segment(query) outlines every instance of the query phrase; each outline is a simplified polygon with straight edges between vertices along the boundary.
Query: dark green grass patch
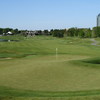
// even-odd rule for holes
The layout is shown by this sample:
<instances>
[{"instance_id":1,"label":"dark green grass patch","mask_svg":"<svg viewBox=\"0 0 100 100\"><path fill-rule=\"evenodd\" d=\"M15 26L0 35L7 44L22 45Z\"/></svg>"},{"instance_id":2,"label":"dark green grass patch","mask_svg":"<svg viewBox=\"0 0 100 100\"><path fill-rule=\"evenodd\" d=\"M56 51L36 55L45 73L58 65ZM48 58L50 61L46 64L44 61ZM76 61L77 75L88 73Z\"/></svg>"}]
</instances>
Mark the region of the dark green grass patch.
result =
<instances>
[{"instance_id":1,"label":"dark green grass patch","mask_svg":"<svg viewBox=\"0 0 100 100\"><path fill-rule=\"evenodd\" d=\"M94 68L100 68L100 57L96 57L92 58L89 58L81 60L75 60L69 62L72 64L74 64L74 66L89 67Z\"/></svg>"},{"instance_id":2,"label":"dark green grass patch","mask_svg":"<svg viewBox=\"0 0 100 100\"><path fill-rule=\"evenodd\" d=\"M54 91L56 92L42 91L37 91L23 90L14 89L5 87L0 87L0 97L69 97L84 96L89 96L100 95L100 90L94 90L80 91L72 91L60 92Z\"/></svg>"},{"instance_id":3,"label":"dark green grass patch","mask_svg":"<svg viewBox=\"0 0 100 100\"><path fill-rule=\"evenodd\" d=\"M93 64L100 64L100 58L98 56L97 58L87 59L89 60L85 60L82 62Z\"/></svg>"}]
</instances>

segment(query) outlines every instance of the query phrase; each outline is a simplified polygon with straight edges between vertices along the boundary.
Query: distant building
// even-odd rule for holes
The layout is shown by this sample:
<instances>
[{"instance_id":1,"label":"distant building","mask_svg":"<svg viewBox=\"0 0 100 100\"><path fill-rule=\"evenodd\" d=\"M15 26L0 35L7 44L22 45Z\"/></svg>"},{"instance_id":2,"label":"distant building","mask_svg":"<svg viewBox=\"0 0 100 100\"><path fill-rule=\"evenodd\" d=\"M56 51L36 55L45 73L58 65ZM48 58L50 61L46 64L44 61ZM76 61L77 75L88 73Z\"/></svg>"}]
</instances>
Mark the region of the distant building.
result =
<instances>
[{"instance_id":1,"label":"distant building","mask_svg":"<svg viewBox=\"0 0 100 100\"><path fill-rule=\"evenodd\" d=\"M3 34L3 35L8 36L9 35L13 35L13 33L9 31L10 32L4 33Z\"/></svg>"},{"instance_id":2,"label":"distant building","mask_svg":"<svg viewBox=\"0 0 100 100\"><path fill-rule=\"evenodd\" d=\"M21 33L26 37L27 36L35 36L35 31L25 31Z\"/></svg>"},{"instance_id":3,"label":"distant building","mask_svg":"<svg viewBox=\"0 0 100 100\"><path fill-rule=\"evenodd\" d=\"M97 17L97 26L100 26L100 13Z\"/></svg>"},{"instance_id":4,"label":"distant building","mask_svg":"<svg viewBox=\"0 0 100 100\"><path fill-rule=\"evenodd\" d=\"M10 32L5 33L9 35L10 35L14 34L13 33L9 31Z\"/></svg>"}]
</instances>

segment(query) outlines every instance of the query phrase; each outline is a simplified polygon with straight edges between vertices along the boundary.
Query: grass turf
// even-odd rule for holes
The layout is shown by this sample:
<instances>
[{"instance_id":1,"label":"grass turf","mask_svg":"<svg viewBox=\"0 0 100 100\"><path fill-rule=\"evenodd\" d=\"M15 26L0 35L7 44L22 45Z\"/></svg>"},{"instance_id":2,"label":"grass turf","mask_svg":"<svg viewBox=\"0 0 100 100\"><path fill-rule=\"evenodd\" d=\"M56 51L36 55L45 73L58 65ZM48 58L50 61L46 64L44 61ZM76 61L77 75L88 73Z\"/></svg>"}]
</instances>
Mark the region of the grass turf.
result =
<instances>
[{"instance_id":1,"label":"grass turf","mask_svg":"<svg viewBox=\"0 0 100 100\"><path fill-rule=\"evenodd\" d=\"M98 57L100 56L100 47L98 46L94 46L90 45L91 43L90 39L70 38L64 38L62 39L44 36L39 36L32 38L26 38L18 36L12 37L14 36L8 37L2 37L8 39L12 38L20 41L18 42L0 42L0 87L0 92L2 99L5 99L6 95L8 100L10 96L14 98L12 99L16 99L13 97L23 97L25 99L27 96L27 99L31 99L31 97L39 97L38 100L41 97L47 97L47 99L48 100L49 99L48 97L62 97L85 96L89 96L93 96L92 100L94 97L94 95L100 95L100 90L99 92L100 86L100 74L99 65L97 64L93 64L84 62L84 59ZM57 47L58 49L58 58L56 59L55 51ZM55 100L61 99L59 98L51 98ZM60 98L62 99L60 100L64 99L66 98ZM70 100L74 100L73 98Z\"/></svg>"}]
</instances>

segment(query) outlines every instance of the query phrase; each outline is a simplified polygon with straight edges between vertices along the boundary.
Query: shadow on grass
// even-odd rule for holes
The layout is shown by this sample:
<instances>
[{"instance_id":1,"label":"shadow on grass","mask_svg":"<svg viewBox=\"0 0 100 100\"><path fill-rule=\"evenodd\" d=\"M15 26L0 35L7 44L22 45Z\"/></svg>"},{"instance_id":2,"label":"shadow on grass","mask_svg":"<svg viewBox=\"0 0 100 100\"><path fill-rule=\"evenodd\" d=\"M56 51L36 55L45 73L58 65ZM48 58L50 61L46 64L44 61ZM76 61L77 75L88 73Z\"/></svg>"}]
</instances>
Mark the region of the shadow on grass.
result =
<instances>
[{"instance_id":1,"label":"shadow on grass","mask_svg":"<svg viewBox=\"0 0 100 100\"><path fill-rule=\"evenodd\" d=\"M0 90L0 97L68 97L83 96L89 96L100 95L100 90L95 90L81 91L68 91L62 92L58 91L60 92L54 91L56 92L44 91L37 91L23 90L14 89L6 87L2 87L1 85Z\"/></svg>"},{"instance_id":2,"label":"shadow on grass","mask_svg":"<svg viewBox=\"0 0 100 100\"><path fill-rule=\"evenodd\" d=\"M74 66L88 67L96 68L100 68L100 57L97 57L93 58L89 58L81 60L75 60L69 61L70 64L74 64Z\"/></svg>"},{"instance_id":3,"label":"shadow on grass","mask_svg":"<svg viewBox=\"0 0 100 100\"><path fill-rule=\"evenodd\" d=\"M82 61L84 62L94 64L100 64L100 58L91 58L93 59L89 59Z\"/></svg>"}]
</instances>

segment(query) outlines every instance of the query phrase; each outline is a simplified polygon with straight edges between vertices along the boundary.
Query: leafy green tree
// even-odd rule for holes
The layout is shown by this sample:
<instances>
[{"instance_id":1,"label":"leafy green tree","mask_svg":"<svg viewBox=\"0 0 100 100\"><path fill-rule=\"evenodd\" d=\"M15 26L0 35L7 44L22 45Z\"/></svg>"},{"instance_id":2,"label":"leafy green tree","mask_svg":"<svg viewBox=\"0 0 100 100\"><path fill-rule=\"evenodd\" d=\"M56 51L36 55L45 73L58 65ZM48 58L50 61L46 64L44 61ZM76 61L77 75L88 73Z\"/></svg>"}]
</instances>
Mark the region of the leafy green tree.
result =
<instances>
[{"instance_id":1,"label":"leafy green tree","mask_svg":"<svg viewBox=\"0 0 100 100\"><path fill-rule=\"evenodd\" d=\"M86 39L87 38L91 38L92 36L92 32L90 28L88 29L84 29Z\"/></svg>"},{"instance_id":2,"label":"leafy green tree","mask_svg":"<svg viewBox=\"0 0 100 100\"><path fill-rule=\"evenodd\" d=\"M79 29L78 33L79 35L79 37L84 38L85 37L85 33L83 29Z\"/></svg>"},{"instance_id":3,"label":"leafy green tree","mask_svg":"<svg viewBox=\"0 0 100 100\"><path fill-rule=\"evenodd\" d=\"M94 27L93 30L93 37L100 37L100 27Z\"/></svg>"},{"instance_id":4,"label":"leafy green tree","mask_svg":"<svg viewBox=\"0 0 100 100\"><path fill-rule=\"evenodd\" d=\"M55 37L60 37L58 38L64 37L64 30L61 30L55 29L53 33L54 38Z\"/></svg>"},{"instance_id":5,"label":"leafy green tree","mask_svg":"<svg viewBox=\"0 0 100 100\"><path fill-rule=\"evenodd\" d=\"M11 32L14 34L19 34L19 33L18 29L13 29Z\"/></svg>"},{"instance_id":6,"label":"leafy green tree","mask_svg":"<svg viewBox=\"0 0 100 100\"><path fill-rule=\"evenodd\" d=\"M76 28L72 28L68 29L67 33L68 31L68 36L74 37L72 36L78 36L78 29Z\"/></svg>"},{"instance_id":7,"label":"leafy green tree","mask_svg":"<svg viewBox=\"0 0 100 100\"><path fill-rule=\"evenodd\" d=\"M37 31L39 35L42 35L42 32L43 31L39 30Z\"/></svg>"},{"instance_id":8,"label":"leafy green tree","mask_svg":"<svg viewBox=\"0 0 100 100\"><path fill-rule=\"evenodd\" d=\"M3 28L0 28L0 34L3 34Z\"/></svg>"},{"instance_id":9,"label":"leafy green tree","mask_svg":"<svg viewBox=\"0 0 100 100\"><path fill-rule=\"evenodd\" d=\"M54 30L52 28L50 31L50 35L53 35Z\"/></svg>"},{"instance_id":10,"label":"leafy green tree","mask_svg":"<svg viewBox=\"0 0 100 100\"><path fill-rule=\"evenodd\" d=\"M44 35L49 35L49 31L47 30L45 30L43 31Z\"/></svg>"}]
</instances>

